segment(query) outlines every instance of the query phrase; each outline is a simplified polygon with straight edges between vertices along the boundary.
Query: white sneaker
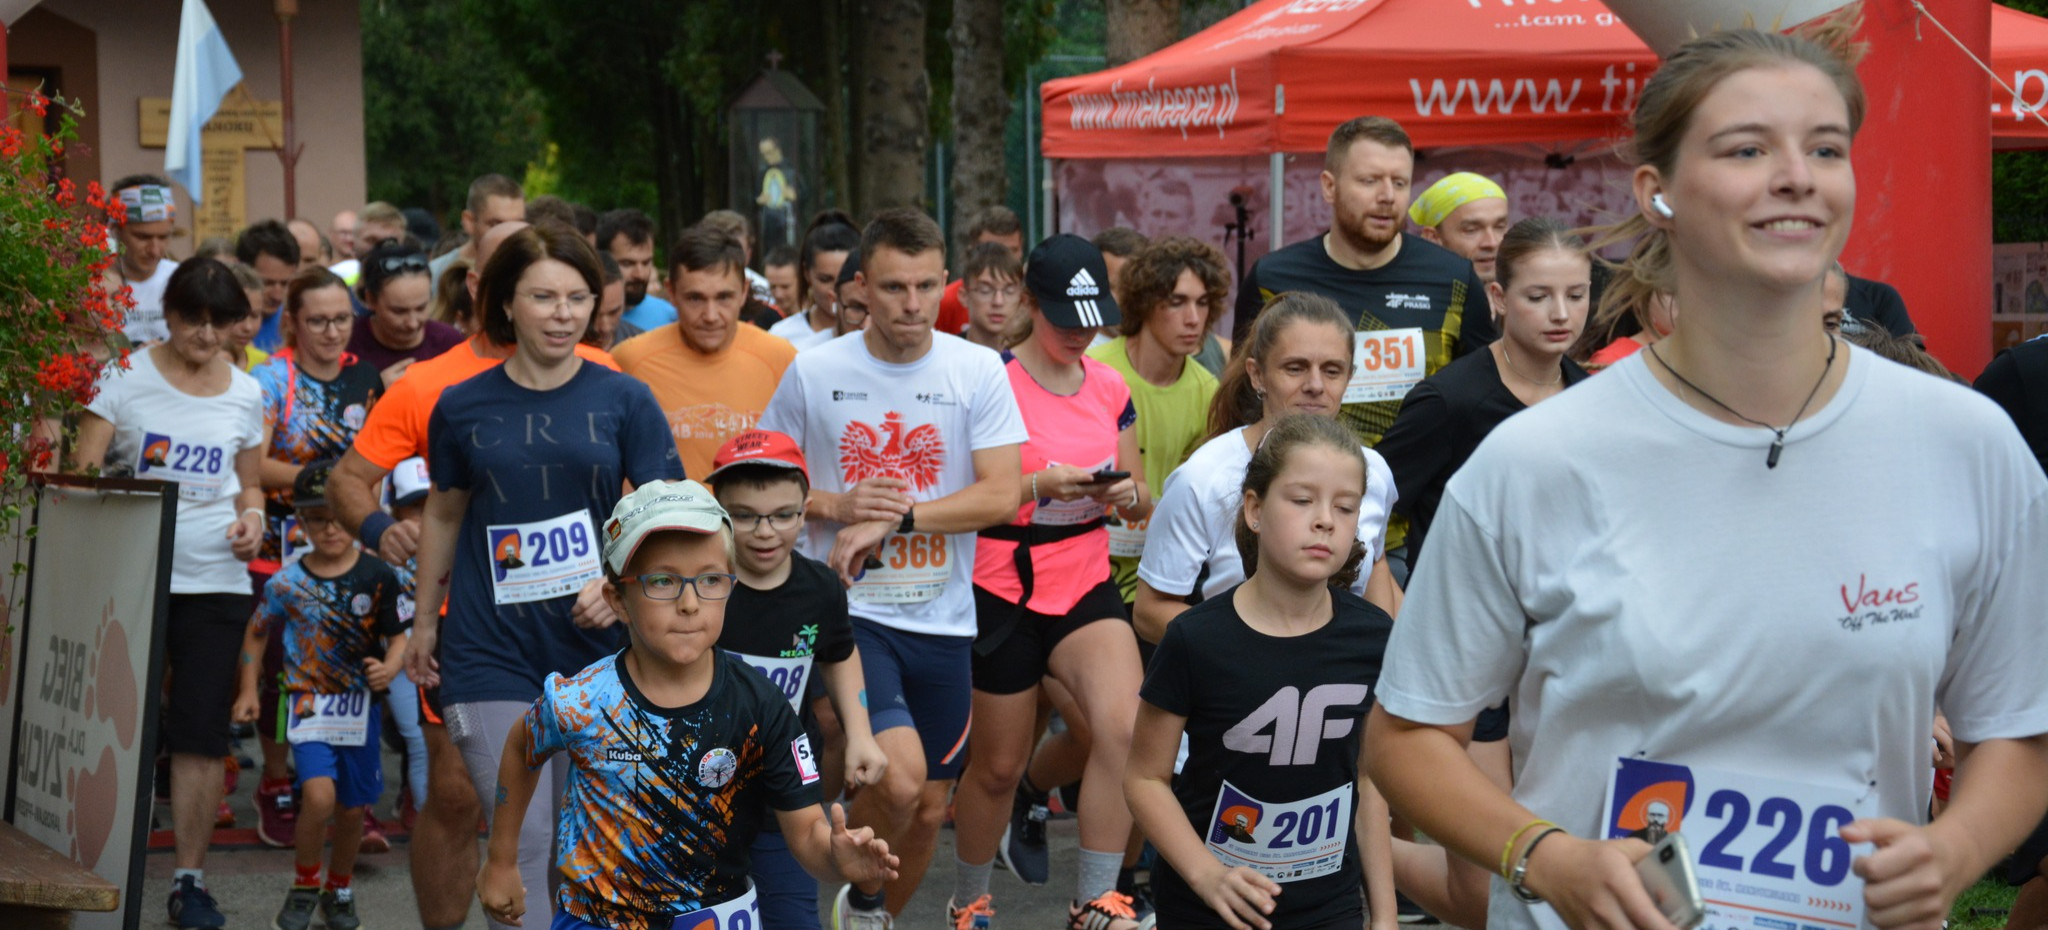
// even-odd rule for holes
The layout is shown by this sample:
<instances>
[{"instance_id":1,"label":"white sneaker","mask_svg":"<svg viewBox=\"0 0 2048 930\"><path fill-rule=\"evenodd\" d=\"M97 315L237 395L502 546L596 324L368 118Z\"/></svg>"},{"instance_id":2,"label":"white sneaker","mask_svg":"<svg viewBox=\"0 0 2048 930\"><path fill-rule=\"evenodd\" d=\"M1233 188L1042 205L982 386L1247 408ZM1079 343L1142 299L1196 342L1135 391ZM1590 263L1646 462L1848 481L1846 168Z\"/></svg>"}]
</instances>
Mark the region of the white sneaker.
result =
<instances>
[{"instance_id":1,"label":"white sneaker","mask_svg":"<svg viewBox=\"0 0 2048 930\"><path fill-rule=\"evenodd\" d=\"M866 910L853 907L849 899L853 887L850 883L842 886L834 900L831 917L833 930L893 930L893 919L885 909Z\"/></svg>"}]
</instances>

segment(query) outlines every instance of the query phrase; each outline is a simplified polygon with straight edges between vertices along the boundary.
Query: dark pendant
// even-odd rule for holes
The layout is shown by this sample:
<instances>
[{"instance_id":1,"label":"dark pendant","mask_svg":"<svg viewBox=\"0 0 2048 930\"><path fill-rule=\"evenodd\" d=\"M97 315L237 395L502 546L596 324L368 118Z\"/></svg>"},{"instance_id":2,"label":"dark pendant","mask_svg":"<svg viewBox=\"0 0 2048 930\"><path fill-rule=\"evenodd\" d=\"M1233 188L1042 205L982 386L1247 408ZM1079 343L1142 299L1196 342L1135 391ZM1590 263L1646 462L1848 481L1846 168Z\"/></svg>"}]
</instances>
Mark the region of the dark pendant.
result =
<instances>
[{"instance_id":1,"label":"dark pendant","mask_svg":"<svg viewBox=\"0 0 2048 930\"><path fill-rule=\"evenodd\" d=\"M1784 447L1782 438L1773 441L1770 447L1767 458L1767 468L1774 469L1777 465Z\"/></svg>"}]
</instances>

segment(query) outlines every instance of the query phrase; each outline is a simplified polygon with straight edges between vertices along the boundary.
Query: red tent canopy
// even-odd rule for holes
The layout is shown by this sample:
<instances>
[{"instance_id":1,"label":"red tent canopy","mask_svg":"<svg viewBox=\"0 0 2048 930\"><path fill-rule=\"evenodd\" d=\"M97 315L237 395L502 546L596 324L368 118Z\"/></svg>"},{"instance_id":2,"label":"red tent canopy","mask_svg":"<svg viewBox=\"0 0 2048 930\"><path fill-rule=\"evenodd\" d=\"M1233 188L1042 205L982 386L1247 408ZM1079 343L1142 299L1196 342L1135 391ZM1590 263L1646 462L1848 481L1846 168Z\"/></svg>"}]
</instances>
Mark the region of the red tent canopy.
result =
<instances>
[{"instance_id":1,"label":"red tent canopy","mask_svg":"<svg viewBox=\"0 0 2048 930\"><path fill-rule=\"evenodd\" d=\"M1321 151L1335 125L1360 114L1389 115L1402 123L1420 148L1613 138L1658 58L1599 0L1567 0L1536 4L1479 0L1262 0L1200 33L1123 67L1044 83L1044 153L1052 158L1113 158L1133 155L1232 156ZM1993 68L2020 91L2022 107L2048 107L2048 20L1994 6ZM2001 147L2048 147L2048 125L2014 118L2011 98L1999 91L1994 123ZM1926 40L1946 42L1930 27Z\"/></svg>"}]
</instances>

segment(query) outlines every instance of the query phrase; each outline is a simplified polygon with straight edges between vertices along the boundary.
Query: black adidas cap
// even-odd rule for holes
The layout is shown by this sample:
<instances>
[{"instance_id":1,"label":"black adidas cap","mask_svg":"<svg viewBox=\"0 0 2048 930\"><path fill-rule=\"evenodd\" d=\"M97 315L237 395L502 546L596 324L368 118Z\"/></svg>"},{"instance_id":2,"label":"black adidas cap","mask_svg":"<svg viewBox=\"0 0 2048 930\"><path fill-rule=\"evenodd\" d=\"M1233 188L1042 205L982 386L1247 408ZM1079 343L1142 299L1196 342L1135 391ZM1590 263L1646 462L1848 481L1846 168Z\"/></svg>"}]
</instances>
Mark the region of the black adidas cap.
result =
<instances>
[{"instance_id":1,"label":"black adidas cap","mask_svg":"<svg viewBox=\"0 0 2048 930\"><path fill-rule=\"evenodd\" d=\"M1112 294L1106 265L1099 249L1086 239L1072 234L1057 234L1039 243L1027 258L1024 284L1050 323L1063 328L1110 326L1120 323L1121 316Z\"/></svg>"}]
</instances>

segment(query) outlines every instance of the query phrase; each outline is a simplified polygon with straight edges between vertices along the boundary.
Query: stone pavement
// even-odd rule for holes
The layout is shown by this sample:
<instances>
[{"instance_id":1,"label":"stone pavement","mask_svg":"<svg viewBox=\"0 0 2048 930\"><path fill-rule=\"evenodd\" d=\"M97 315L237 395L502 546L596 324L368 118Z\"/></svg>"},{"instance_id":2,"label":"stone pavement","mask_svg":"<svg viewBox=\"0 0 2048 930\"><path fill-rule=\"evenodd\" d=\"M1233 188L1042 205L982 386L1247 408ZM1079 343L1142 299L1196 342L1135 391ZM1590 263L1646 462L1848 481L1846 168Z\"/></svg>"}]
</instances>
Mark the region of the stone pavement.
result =
<instances>
[{"instance_id":1,"label":"stone pavement","mask_svg":"<svg viewBox=\"0 0 2048 930\"><path fill-rule=\"evenodd\" d=\"M245 841L236 845L218 845L208 854L206 880L233 930L268 928L292 879L294 853L289 849L274 849ZM992 883L1000 924L1011 929L1057 930L1064 925L1076 867L1077 825L1070 817L1049 823L1052 883L1032 889L998 868ZM360 856L354 881L364 930L406 930L420 926L414 906L409 868L410 846L401 834L394 834L391 853ZM946 930L944 910L955 872L952 831L942 830L925 883L897 924L907 930ZM173 861L169 848L153 849L147 860L142 925L163 927ZM251 802L256 780L254 771L245 772L230 805L235 810L239 827L253 827L256 818ZM390 813L399 778L394 754L386 753L386 797L374 808L381 819ZM821 887L821 920L829 920L831 902L839 887L835 884ZM481 930L487 926L479 911L473 908L464 927ZM168 805L159 805L155 813L160 825L168 824ZM545 917L527 921L528 928L548 926ZM218 836L244 838L247 834L223 832Z\"/></svg>"}]
</instances>

